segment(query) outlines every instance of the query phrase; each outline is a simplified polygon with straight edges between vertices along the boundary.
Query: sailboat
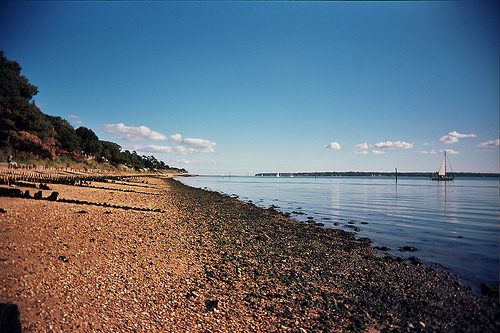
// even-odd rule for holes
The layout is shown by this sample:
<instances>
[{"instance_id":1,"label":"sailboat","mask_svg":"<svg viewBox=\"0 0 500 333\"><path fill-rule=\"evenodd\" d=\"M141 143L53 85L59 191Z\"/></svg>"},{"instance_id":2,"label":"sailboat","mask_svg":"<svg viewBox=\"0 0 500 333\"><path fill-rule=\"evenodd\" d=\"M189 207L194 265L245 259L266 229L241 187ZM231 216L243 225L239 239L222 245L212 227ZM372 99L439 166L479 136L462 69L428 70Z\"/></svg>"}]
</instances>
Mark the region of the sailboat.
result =
<instances>
[{"instance_id":1,"label":"sailboat","mask_svg":"<svg viewBox=\"0 0 500 333\"><path fill-rule=\"evenodd\" d=\"M439 169L438 173L433 176L432 175L432 180L443 181L447 181L454 180L454 175L446 173L446 151L444 151L444 155L443 160Z\"/></svg>"}]
</instances>

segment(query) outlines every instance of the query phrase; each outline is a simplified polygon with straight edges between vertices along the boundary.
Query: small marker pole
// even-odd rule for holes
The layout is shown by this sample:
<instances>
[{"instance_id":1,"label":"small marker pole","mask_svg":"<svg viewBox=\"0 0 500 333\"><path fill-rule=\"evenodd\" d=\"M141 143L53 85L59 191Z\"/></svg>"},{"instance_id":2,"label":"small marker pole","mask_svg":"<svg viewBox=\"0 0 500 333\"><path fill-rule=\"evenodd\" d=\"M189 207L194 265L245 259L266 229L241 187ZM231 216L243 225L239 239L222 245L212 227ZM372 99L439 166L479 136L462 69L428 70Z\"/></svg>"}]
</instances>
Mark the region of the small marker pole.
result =
<instances>
[{"instance_id":1,"label":"small marker pole","mask_svg":"<svg viewBox=\"0 0 500 333\"><path fill-rule=\"evenodd\" d=\"M397 185L398 179L397 168L395 168L395 171L396 183Z\"/></svg>"}]
</instances>

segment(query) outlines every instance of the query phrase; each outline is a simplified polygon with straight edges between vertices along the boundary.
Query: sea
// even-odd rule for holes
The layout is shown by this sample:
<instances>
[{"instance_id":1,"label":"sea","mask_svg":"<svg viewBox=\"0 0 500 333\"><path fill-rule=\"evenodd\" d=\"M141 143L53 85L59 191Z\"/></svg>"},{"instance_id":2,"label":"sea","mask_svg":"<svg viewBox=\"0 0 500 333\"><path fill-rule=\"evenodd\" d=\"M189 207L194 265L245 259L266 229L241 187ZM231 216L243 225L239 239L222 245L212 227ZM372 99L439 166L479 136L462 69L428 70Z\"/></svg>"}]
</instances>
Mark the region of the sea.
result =
<instances>
[{"instance_id":1,"label":"sea","mask_svg":"<svg viewBox=\"0 0 500 333\"><path fill-rule=\"evenodd\" d=\"M292 218L300 221L322 223L324 228L337 228L355 232L357 238L371 238L372 246L387 247L388 251L381 251L380 255L389 255L406 259L413 256L421 259L424 263L449 272L479 294L481 284L499 284L499 276L500 185L499 178L457 178L453 181L441 182L422 177L398 177L397 183L394 177L283 177L199 176L179 178L182 183L195 187L223 193L264 208L274 207L278 211L291 213ZM414 251L403 251L411 247Z\"/></svg>"}]
</instances>

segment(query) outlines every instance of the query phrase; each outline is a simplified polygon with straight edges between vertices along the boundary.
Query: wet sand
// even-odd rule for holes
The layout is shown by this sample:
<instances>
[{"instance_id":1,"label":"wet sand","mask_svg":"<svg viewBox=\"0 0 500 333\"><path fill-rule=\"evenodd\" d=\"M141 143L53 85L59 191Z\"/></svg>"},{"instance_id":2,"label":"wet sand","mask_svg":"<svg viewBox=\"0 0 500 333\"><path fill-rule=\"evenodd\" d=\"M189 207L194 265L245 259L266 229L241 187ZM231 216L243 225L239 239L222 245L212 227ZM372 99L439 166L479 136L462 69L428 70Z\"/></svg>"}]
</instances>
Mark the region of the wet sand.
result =
<instances>
[{"instance_id":1,"label":"wet sand","mask_svg":"<svg viewBox=\"0 0 500 333\"><path fill-rule=\"evenodd\" d=\"M356 240L354 234L339 230L327 230L295 221L271 209L263 209L217 193L187 187L174 180L151 177L140 177L113 182L93 182L87 187L52 184L43 193L44 198L54 191L59 192L58 201L0 197L0 205L6 212L0 213L0 303L18 305L23 332L114 331L221 332L329 332L362 331L496 332L500 328L499 299L478 296L450 276L431 268L377 255L368 240Z\"/></svg>"}]
</instances>

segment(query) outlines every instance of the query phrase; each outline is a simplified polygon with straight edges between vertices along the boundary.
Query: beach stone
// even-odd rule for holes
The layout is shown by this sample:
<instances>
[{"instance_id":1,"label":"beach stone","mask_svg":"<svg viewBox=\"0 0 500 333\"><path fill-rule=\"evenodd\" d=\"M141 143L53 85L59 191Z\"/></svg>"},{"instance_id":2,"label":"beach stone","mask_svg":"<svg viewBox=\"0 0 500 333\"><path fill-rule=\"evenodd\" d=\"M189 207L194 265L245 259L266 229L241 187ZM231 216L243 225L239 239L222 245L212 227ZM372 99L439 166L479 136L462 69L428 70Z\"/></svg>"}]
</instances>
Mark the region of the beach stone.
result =
<instances>
[{"instance_id":1,"label":"beach stone","mask_svg":"<svg viewBox=\"0 0 500 333\"><path fill-rule=\"evenodd\" d=\"M400 252L414 252L418 250L417 248L410 246L405 246L399 249Z\"/></svg>"},{"instance_id":2,"label":"beach stone","mask_svg":"<svg viewBox=\"0 0 500 333\"><path fill-rule=\"evenodd\" d=\"M496 286L485 284L481 284L481 294L485 296L491 296L497 298L499 297L499 287L497 284Z\"/></svg>"},{"instance_id":3,"label":"beach stone","mask_svg":"<svg viewBox=\"0 0 500 333\"><path fill-rule=\"evenodd\" d=\"M372 241L370 238L364 237L359 239L358 238L358 242L362 243L363 244L369 245L373 242Z\"/></svg>"},{"instance_id":4,"label":"beach stone","mask_svg":"<svg viewBox=\"0 0 500 333\"><path fill-rule=\"evenodd\" d=\"M42 199L43 192L42 191L38 191L38 192L34 194L34 199L40 200L41 199Z\"/></svg>"},{"instance_id":5,"label":"beach stone","mask_svg":"<svg viewBox=\"0 0 500 333\"><path fill-rule=\"evenodd\" d=\"M18 333L22 333L22 328L20 320L20 313L17 305L13 304L1 303L0 306L0 332Z\"/></svg>"},{"instance_id":6,"label":"beach stone","mask_svg":"<svg viewBox=\"0 0 500 333\"><path fill-rule=\"evenodd\" d=\"M209 311L214 311L218 306L218 300L206 300L205 302L206 310Z\"/></svg>"},{"instance_id":7,"label":"beach stone","mask_svg":"<svg viewBox=\"0 0 500 333\"><path fill-rule=\"evenodd\" d=\"M413 264L418 266L423 264L422 260L416 257L412 257L408 258L411 262Z\"/></svg>"},{"instance_id":8,"label":"beach stone","mask_svg":"<svg viewBox=\"0 0 500 333\"><path fill-rule=\"evenodd\" d=\"M254 238L258 241L262 241L265 242L270 240L270 237L266 234L264 234L266 233L259 235Z\"/></svg>"}]
</instances>

